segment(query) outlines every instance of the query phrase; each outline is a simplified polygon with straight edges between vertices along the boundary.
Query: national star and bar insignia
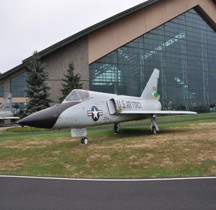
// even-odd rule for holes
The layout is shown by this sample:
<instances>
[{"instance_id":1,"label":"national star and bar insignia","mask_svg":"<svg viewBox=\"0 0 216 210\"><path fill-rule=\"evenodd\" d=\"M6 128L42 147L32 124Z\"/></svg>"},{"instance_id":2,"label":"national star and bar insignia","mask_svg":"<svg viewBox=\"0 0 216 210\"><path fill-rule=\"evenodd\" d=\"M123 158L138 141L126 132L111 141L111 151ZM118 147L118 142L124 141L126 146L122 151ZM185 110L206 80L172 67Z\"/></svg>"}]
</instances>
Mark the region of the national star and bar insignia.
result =
<instances>
[{"instance_id":1,"label":"national star and bar insignia","mask_svg":"<svg viewBox=\"0 0 216 210\"><path fill-rule=\"evenodd\" d=\"M104 115L103 114L102 110L100 110L95 106L94 106L90 109L92 110L88 110L87 113L88 116L92 116L92 118L94 121L98 121L100 116Z\"/></svg>"}]
</instances>

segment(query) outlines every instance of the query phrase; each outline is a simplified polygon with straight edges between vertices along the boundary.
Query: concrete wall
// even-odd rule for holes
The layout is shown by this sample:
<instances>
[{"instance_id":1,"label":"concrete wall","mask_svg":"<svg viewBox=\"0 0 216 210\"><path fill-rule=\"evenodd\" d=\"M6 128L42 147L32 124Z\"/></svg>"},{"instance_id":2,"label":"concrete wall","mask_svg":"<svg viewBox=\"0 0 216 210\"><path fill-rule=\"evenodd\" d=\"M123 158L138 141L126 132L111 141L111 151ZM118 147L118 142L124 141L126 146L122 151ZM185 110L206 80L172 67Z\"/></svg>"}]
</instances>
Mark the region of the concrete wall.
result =
<instances>
[{"instance_id":1,"label":"concrete wall","mask_svg":"<svg viewBox=\"0 0 216 210\"><path fill-rule=\"evenodd\" d=\"M42 58L42 62L46 64L45 68L48 73L48 86L52 89L50 90L51 96L51 100L55 103L59 103L59 99L61 95L62 81L63 75L67 73L68 64L72 61L74 65L74 69L75 73L79 73L81 76L81 83L83 83L83 89L89 89L89 76L88 53L88 41L87 36L81 39L64 47L63 47L56 51ZM26 69L21 69L11 74L0 83L4 83L4 98L0 98L0 102L2 102L6 96L10 93L10 79L22 73ZM13 97L13 102L26 102L28 98L24 97L20 98L16 97Z\"/></svg>"},{"instance_id":2,"label":"concrete wall","mask_svg":"<svg viewBox=\"0 0 216 210\"><path fill-rule=\"evenodd\" d=\"M48 84L51 88L51 98L55 103L59 102L58 100L61 94L60 88L61 89L62 88L61 84L62 82L63 74L67 73L68 64L72 61L74 65L74 69L75 73L79 73L81 76L81 83L83 83L83 88L88 90L89 86L89 82L88 55L88 49L87 38L85 37L58 50L50 54L42 59L42 61L46 63L46 70L48 71L49 79Z\"/></svg>"}]
</instances>

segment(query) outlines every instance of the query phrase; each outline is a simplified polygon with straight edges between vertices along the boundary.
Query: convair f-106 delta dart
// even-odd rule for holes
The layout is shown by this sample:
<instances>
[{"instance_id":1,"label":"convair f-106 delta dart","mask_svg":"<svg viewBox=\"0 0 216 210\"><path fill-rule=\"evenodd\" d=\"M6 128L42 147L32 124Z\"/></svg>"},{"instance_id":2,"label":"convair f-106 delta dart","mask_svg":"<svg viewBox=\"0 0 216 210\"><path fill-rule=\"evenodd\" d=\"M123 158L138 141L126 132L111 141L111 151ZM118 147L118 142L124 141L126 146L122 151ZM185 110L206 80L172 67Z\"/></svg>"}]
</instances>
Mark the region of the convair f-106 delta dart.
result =
<instances>
[{"instance_id":1,"label":"convair f-106 delta dart","mask_svg":"<svg viewBox=\"0 0 216 210\"><path fill-rule=\"evenodd\" d=\"M82 137L81 142L83 145L88 143L86 126L108 124L113 123L115 132L119 133L119 123L125 121L138 120L148 118L151 120L151 131L155 134L159 129L156 120L156 116L160 115L181 114L196 114L196 112L186 111L161 111L161 104L159 101L159 95L157 92L159 74L159 70L155 69L152 74L143 92L140 97L111 94L91 91L78 89L74 89L65 99L61 104L57 104L51 107L32 114L17 122L22 126L29 126L43 128L71 128L71 133L72 137Z\"/></svg>"}]
</instances>

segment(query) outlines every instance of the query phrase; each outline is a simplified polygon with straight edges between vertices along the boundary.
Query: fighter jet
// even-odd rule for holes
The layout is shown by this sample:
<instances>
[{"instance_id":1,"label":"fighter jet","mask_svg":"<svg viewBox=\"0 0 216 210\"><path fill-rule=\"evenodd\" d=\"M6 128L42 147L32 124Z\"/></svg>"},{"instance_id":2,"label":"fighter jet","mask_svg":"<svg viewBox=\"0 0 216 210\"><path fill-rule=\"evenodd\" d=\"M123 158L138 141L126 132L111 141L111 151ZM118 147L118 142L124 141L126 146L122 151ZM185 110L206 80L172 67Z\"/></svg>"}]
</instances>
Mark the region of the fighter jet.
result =
<instances>
[{"instance_id":1,"label":"fighter jet","mask_svg":"<svg viewBox=\"0 0 216 210\"><path fill-rule=\"evenodd\" d=\"M145 88L140 97L111 94L98 92L79 89L74 89L65 99L61 104L57 104L51 107L35 113L17 122L22 126L29 126L43 128L71 128L71 133L72 137L82 137L81 142L83 145L88 143L86 127L94 125L100 125L114 123L114 132L119 133L119 123L126 121L139 120L147 118L151 119L151 132L155 134L160 130L156 121L156 116L160 115L181 114L196 114L196 112L186 111L161 111L162 107L159 100L160 96L157 91L159 72L158 68L154 70Z\"/></svg>"},{"instance_id":2,"label":"fighter jet","mask_svg":"<svg viewBox=\"0 0 216 210\"><path fill-rule=\"evenodd\" d=\"M7 120L8 121L17 120L20 118L18 117L14 117L14 115L12 109L12 97L10 93L7 98L4 100L0 106L0 124L5 124Z\"/></svg>"}]
</instances>

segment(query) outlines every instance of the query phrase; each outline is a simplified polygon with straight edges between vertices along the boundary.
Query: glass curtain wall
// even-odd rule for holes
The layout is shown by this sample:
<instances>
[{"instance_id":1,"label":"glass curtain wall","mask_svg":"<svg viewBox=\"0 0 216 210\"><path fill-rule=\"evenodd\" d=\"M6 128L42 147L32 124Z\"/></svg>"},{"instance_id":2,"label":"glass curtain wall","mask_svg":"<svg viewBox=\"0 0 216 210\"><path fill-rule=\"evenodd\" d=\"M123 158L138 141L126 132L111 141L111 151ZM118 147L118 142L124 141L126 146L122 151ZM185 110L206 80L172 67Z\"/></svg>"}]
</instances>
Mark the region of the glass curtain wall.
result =
<instances>
[{"instance_id":1,"label":"glass curtain wall","mask_svg":"<svg viewBox=\"0 0 216 210\"><path fill-rule=\"evenodd\" d=\"M22 73L15 77L11 79L10 83L11 85L11 89L12 97L25 97L26 95L25 91L26 89L26 72L25 72L23 73Z\"/></svg>"},{"instance_id":2,"label":"glass curtain wall","mask_svg":"<svg viewBox=\"0 0 216 210\"><path fill-rule=\"evenodd\" d=\"M183 110L212 111L216 111L216 93L215 89L216 79L216 32L200 14L196 10L192 9L175 18L168 22L121 47L100 59L90 65L90 89L103 92L140 96L154 68L160 69L159 88L163 109L174 110L174 109Z\"/></svg>"},{"instance_id":3,"label":"glass curtain wall","mask_svg":"<svg viewBox=\"0 0 216 210\"><path fill-rule=\"evenodd\" d=\"M0 97L4 98L4 84L0 84Z\"/></svg>"}]
</instances>

